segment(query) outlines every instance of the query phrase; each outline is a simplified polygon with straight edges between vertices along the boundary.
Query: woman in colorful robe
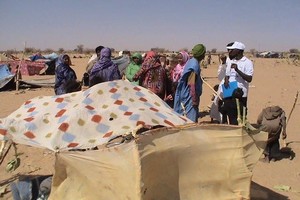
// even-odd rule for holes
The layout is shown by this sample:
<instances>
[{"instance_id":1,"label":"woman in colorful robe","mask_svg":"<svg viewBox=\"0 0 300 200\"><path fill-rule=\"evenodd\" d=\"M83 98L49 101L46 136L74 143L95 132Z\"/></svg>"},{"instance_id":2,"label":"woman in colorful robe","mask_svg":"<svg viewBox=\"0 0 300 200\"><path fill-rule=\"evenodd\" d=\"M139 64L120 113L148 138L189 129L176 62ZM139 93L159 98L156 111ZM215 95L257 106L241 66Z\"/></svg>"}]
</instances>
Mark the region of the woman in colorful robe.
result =
<instances>
[{"instance_id":1,"label":"woman in colorful robe","mask_svg":"<svg viewBox=\"0 0 300 200\"><path fill-rule=\"evenodd\" d=\"M151 51L149 51L146 56L145 60L142 65L141 69L137 72L133 78L134 82L135 81L139 80L140 85L145 88L146 88L154 93L162 99L164 99L166 94L166 73L165 68L161 66L159 59L159 57L155 52Z\"/></svg>"}]
</instances>

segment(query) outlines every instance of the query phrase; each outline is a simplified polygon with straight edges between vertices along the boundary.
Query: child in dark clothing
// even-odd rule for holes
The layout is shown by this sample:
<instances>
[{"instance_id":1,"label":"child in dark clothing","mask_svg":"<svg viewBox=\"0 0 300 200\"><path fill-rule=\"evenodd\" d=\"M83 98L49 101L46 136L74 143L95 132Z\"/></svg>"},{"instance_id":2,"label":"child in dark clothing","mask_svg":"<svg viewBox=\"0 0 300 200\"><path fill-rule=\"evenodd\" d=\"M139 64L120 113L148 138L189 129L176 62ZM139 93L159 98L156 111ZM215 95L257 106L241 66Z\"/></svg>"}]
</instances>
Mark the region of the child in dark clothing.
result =
<instances>
[{"instance_id":1,"label":"child in dark clothing","mask_svg":"<svg viewBox=\"0 0 300 200\"><path fill-rule=\"evenodd\" d=\"M224 99L219 101L219 111L222 115L222 123L227 125L229 120L229 124L234 125L238 125L238 118L242 118L240 117L243 116L243 107L241 103L241 99L243 95L243 92L241 88L238 88L233 91L232 97L224 98ZM241 116L238 116L237 103L238 102L239 103L239 107L241 112Z\"/></svg>"}]
</instances>

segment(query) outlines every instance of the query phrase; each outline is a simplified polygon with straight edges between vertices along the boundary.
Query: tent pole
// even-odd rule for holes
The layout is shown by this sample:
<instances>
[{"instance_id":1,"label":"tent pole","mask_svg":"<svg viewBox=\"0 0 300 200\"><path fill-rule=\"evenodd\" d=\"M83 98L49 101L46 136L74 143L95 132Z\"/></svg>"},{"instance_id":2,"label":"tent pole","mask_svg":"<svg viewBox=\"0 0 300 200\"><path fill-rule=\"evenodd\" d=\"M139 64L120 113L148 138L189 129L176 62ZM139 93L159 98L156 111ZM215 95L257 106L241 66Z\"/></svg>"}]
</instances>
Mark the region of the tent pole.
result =
<instances>
[{"instance_id":1,"label":"tent pole","mask_svg":"<svg viewBox=\"0 0 300 200\"><path fill-rule=\"evenodd\" d=\"M20 70L23 59L24 61L24 56L26 48L26 41L24 44L24 48L21 59L18 66L17 65L16 78L16 91L19 91L19 86L20 82L19 81L21 77L20 74L21 73Z\"/></svg>"}]
</instances>

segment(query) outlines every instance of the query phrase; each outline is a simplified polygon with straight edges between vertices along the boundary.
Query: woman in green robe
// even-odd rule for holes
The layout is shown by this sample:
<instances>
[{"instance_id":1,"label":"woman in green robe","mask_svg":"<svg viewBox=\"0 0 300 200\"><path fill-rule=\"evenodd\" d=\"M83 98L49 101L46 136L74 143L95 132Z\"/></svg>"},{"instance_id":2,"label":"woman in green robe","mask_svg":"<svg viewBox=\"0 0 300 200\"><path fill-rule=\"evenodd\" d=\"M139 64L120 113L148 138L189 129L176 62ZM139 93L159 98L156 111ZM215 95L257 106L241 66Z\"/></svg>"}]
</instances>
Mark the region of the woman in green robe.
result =
<instances>
[{"instance_id":1,"label":"woman in green robe","mask_svg":"<svg viewBox=\"0 0 300 200\"><path fill-rule=\"evenodd\" d=\"M127 66L125 74L126 78L127 79L131 82L137 85L139 85L139 82L137 81L133 81L133 76L140 70L142 61L142 57L140 53L134 53L132 56L131 63Z\"/></svg>"}]
</instances>

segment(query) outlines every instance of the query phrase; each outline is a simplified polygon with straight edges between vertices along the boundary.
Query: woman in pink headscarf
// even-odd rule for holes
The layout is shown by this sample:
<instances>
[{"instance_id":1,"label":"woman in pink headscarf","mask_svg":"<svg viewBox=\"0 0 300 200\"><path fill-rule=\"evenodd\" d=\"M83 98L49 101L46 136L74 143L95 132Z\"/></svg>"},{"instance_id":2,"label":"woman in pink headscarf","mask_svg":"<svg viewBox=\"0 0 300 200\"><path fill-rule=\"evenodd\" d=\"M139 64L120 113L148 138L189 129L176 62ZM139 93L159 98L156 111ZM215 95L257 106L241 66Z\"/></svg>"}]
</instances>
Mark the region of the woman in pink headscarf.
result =
<instances>
[{"instance_id":1,"label":"woman in pink headscarf","mask_svg":"<svg viewBox=\"0 0 300 200\"><path fill-rule=\"evenodd\" d=\"M189 60L189 56L187 52L183 51L181 51L177 56L178 62L177 66L174 68L173 75L173 82L177 83L181 77L182 73L183 73L184 67L188 60Z\"/></svg>"}]
</instances>

